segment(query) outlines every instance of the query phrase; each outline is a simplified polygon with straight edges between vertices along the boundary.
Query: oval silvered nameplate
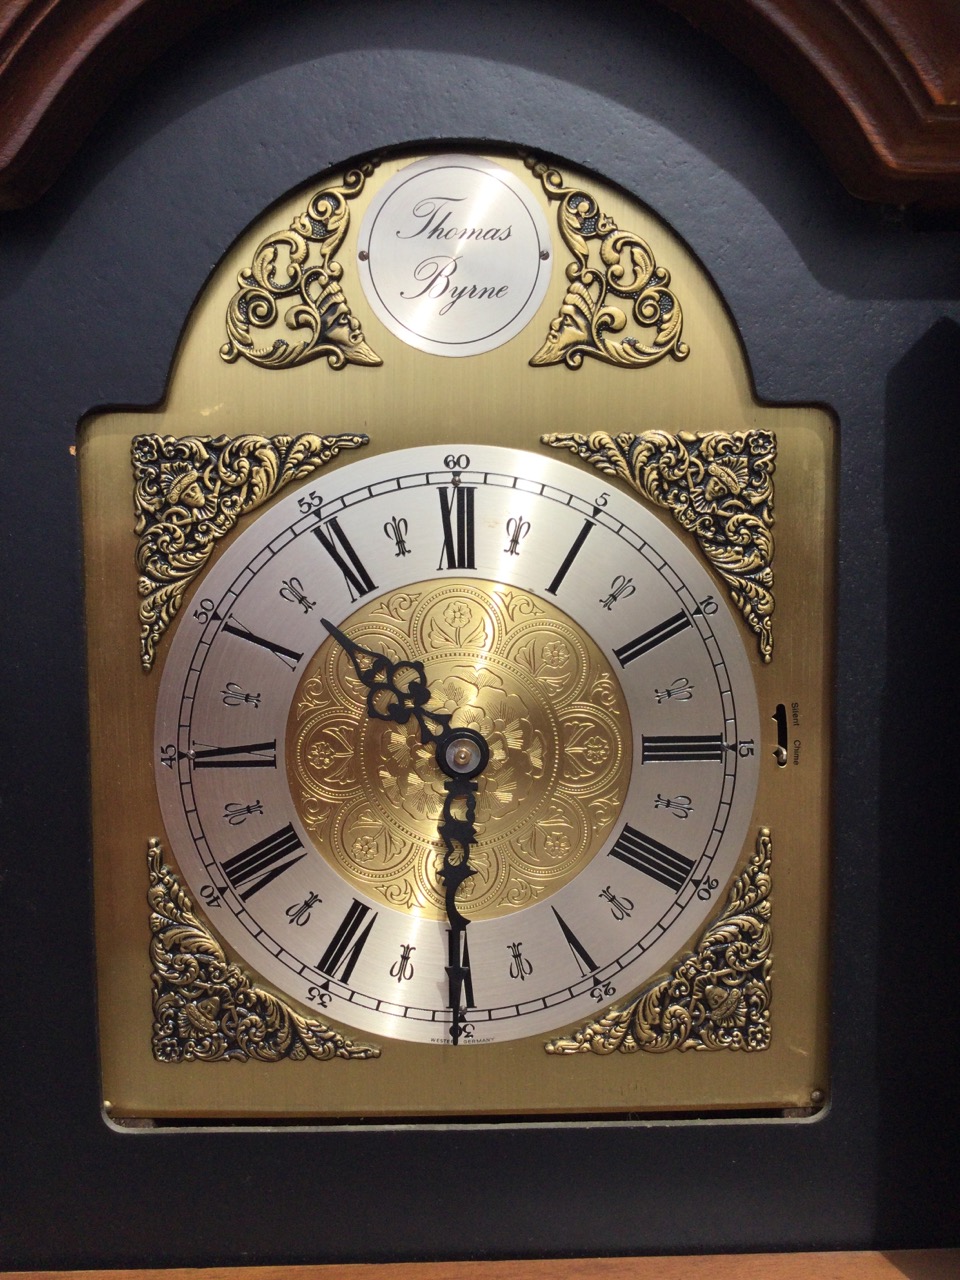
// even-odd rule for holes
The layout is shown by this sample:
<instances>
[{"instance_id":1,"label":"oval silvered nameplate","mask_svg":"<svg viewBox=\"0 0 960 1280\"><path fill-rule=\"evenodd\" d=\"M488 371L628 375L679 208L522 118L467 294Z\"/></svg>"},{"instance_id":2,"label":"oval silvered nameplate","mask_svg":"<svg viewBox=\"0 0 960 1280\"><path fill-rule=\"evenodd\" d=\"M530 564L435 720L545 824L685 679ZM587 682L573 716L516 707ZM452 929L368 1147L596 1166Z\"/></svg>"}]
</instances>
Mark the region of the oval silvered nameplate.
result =
<instances>
[{"instance_id":1,"label":"oval silvered nameplate","mask_svg":"<svg viewBox=\"0 0 960 1280\"><path fill-rule=\"evenodd\" d=\"M534 195L519 178L487 160L472 156L444 155L422 159L402 169L382 188L367 210L360 229L358 253L360 274L366 296L377 316L390 331L415 348L438 355L465 356L492 350L514 337L528 324L544 299L552 268L548 222Z\"/></svg>"}]
</instances>

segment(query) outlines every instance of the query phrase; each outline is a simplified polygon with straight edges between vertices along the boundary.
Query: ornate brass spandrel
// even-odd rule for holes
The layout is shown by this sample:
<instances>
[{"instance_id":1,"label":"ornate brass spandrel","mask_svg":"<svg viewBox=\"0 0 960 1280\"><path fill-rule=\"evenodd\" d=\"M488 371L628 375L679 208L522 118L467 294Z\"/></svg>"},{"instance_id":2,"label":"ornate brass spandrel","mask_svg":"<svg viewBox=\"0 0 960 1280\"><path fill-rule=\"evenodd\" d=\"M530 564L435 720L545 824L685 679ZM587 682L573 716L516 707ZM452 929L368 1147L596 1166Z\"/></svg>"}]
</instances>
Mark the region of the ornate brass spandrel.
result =
<instances>
[{"instance_id":1,"label":"ornate brass spandrel","mask_svg":"<svg viewBox=\"0 0 960 1280\"><path fill-rule=\"evenodd\" d=\"M760 828L751 860L733 882L725 908L702 934L694 951L684 956L667 976L660 978L629 1003L612 1007L599 1019L545 1045L547 1053L562 1055L585 1053L598 1054L730 1049L751 1052L769 1048L771 1037L771 862L772 846L769 828Z\"/></svg>"},{"instance_id":2,"label":"ornate brass spandrel","mask_svg":"<svg viewBox=\"0 0 960 1280\"><path fill-rule=\"evenodd\" d=\"M194 913L193 904L166 862L160 839L150 838L148 852L153 1004L153 1055L160 1062L247 1060L275 1062L285 1059L369 1059L381 1056L377 1046L357 1044L319 1020L297 1014L286 1001L253 984L242 968L229 962L220 944Z\"/></svg>"},{"instance_id":3,"label":"ornate brass spandrel","mask_svg":"<svg viewBox=\"0 0 960 1280\"><path fill-rule=\"evenodd\" d=\"M361 606L342 626L357 643L375 646L393 661L422 660L429 674L433 709L451 714L453 726L478 730L490 745L490 760L480 780L477 802L477 842L470 854L475 873L460 891L472 919L497 919L545 898L570 881L600 848L626 794L632 762L632 735L624 695L600 650L585 632L553 604L502 584L473 579L426 581ZM434 752L407 729L368 717L365 691L338 643L325 641L307 669L298 689L288 732L287 757L291 792L322 856L361 893L381 897L392 906L433 920L445 918L441 847L436 834L446 792Z\"/></svg>"},{"instance_id":4,"label":"ornate brass spandrel","mask_svg":"<svg viewBox=\"0 0 960 1280\"><path fill-rule=\"evenodd\" d=\"M293 219L288 229L273 232L259 243L250 266L238 274L239 288L228 305L226 316L227 341L219 350L224 362L234 362L241 356L263 368L291 368L324 356L332 369L341 369L348 363L371 366L382 365L382 360L365 341L359 319L352 313L341 283L344 267L334 258L349 228L349 203L361 193L374 167L372 163L346 172L341 183L322 188L313 195L304 211ZM272 340L256 347L254 331L275 331ZM288 333L305 335L296 342L276 331L282 323Z\"/></svg>"},{"instance_id":5,"label":"ornate brass spandrel","mask_svg":"<svg viewBox=\"0 0 960 1280\"><path fill-rule=\"evenodd\" d=\"M524 161L538 179L548 199L558 203L558 229L574 260L566 268L568 287L559 313L551 323L546 340L529 362L533 367L562 363L574 370L581 366L586 355L620 368L639 368L656 362L668 355L679 362L689 355L689 346L681 341L682 309L670 287L670 272L657 264L651 248L638 234L619 228L611 217L601 211L597 199L581 188L567 185L560 172L531 157ZM647 341L625 332L632 318L634 325L652 335Z\"/></svg>"},{"instance_id":6,"label":"ornate brass spandrel","mask_svg":"<svg viewBox=\"0 0 960 1280\"><path fill-rule=\"evenodd\" d=\"M543 444L572 452L601 471L621 479L641 495L670 512L679 525L694 536L707 560L728 586L729 595L757 639L762 661L771 662L773 651L774 575L773 570L774 474L777 450L776 438L768 431L753 430L742 432L609 434L601 431L588 434L549 433L540 437Z\"/></svg>"},{"instance_id":7,"label":"ornate brass spandrel","mask_svg":"<svg viewBox=\"0 0 960 1280\"><path fill-rule=\"evenodd\" d=\"M292 481L304 478L346 450L358 449L369 442L365 434L320 435L304 434L295 436L181 437L138 434L132 440L132 460L135 483L134 500L136 520L141 663L145 672L151 671L158 642L178 612L186 589L207 563L217 542L234 528L239 518L262 505Z\"/></svg>"}]
</instances>

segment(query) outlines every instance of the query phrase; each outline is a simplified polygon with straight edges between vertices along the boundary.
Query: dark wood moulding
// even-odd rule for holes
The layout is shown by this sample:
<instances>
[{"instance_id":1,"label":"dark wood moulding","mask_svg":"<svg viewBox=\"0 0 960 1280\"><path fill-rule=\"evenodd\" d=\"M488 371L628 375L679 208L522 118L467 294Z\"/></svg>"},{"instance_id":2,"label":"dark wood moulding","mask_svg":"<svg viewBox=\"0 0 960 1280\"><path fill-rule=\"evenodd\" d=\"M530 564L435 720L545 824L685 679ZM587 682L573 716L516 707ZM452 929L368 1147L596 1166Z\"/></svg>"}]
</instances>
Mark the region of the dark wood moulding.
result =
<instances>
[{"instance_id":1,"label":"dark wood moulding","mask_svg":"<svg viewBox=\"0 0 960 1280\"><path fill-rule=\"evenodd\" d=\"M960 207L960 8L953 0L705 0L657 0L688 20L751 67L791 109L851 193L865 200L937 210ZM0 0L0 209L29 205L49 188L118 92L176 41L235 0Z\"/></svg>"}]
</instances>

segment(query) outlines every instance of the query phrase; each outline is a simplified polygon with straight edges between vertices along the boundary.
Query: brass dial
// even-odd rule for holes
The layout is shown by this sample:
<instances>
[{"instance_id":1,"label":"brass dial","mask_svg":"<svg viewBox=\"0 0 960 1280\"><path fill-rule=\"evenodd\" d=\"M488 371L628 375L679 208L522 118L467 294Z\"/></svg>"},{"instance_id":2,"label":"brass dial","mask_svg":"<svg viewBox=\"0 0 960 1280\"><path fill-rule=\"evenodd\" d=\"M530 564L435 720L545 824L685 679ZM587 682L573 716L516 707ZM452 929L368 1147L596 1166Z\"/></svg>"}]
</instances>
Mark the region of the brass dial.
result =
<instances>
[{"instance_id":1,"label":"brass dial","mask_svg":"<svg viewBox=\"0 0 960 1280\"><path fill-rule=\"evenodd\" d=\"M223 932L283 990L321 1005L348 1026L430 1043L482 1043L550 1030L635 987L704 920L741 854L757 786L759 725L753 683L737 624L704 571L672 532L627 497L598 489L592 476L555 459L486 444L385 453L338 469L319 490L286 497L252 525L207 576L202 589L210 609L186 606L197 627L179 629L165 668L157 718L158 789L177 858L198 896L218 894ZM468 878L458 884L452 917L439 881L447 816L435 743L420 745L413 724L372 713L349 647L391 667L420 663L436 713L483 744L489 756L477 778ZM452 1019L448 979L450 969L464 971L465 1002ZM451 918L458 922L460 955L450 956Z\"/></svg>"},{"instance_id":2,"label":"brass dial","mask_svg":"<svg viewBox=\"0 0 960 1280\"><path fill-rule=\"evenodd\" d=\"M361 606L341 624L357 643L376 647L395 661L422 659L430 672L431 709L452 714L452 727L477 730L490 746L490 759L480 779L477 801L477 844L470 857L475 871L458 895L472 919L493 919L542 900L569 882L598 851L624 801L632 768L632 732L623 690L609 660L585 630L551 602L504 583L462 578L426 580ZM438 879L443 850L436 831L444 801L443 776L432 749L403 727L367 717L365 693L340 645L328 638L307 667L296 693L288 730L287 763L292 793L316 847L336 871L360 891L429 919L444 919L443 888Z\"/></svg>"}]
</instances>

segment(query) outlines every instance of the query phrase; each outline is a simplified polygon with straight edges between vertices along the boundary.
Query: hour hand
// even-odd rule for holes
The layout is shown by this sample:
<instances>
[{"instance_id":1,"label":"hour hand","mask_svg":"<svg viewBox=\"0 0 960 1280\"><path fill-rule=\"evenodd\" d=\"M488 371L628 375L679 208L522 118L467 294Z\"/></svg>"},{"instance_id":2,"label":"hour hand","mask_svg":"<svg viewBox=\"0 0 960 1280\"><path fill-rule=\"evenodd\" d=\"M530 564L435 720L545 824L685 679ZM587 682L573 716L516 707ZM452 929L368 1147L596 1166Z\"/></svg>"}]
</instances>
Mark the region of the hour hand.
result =
<instances>
[{"instance_id":1,"label":"hour hand","mask_svg":"<svg viewBox=\"0 0 960 1280\"><path fill-rule=\"evenodd\" d=\"M348 654L358 678L367 690L367 713L374 718L406 726L411 718L416 719L422 744L437 743L448 729L450 718L449 714L429 712L426 707L432 696L427 682L423 664L418 661L393 662L385 655L358 644L326 619L321 619L324 626Z\"/></svg>"}]
</instances>

